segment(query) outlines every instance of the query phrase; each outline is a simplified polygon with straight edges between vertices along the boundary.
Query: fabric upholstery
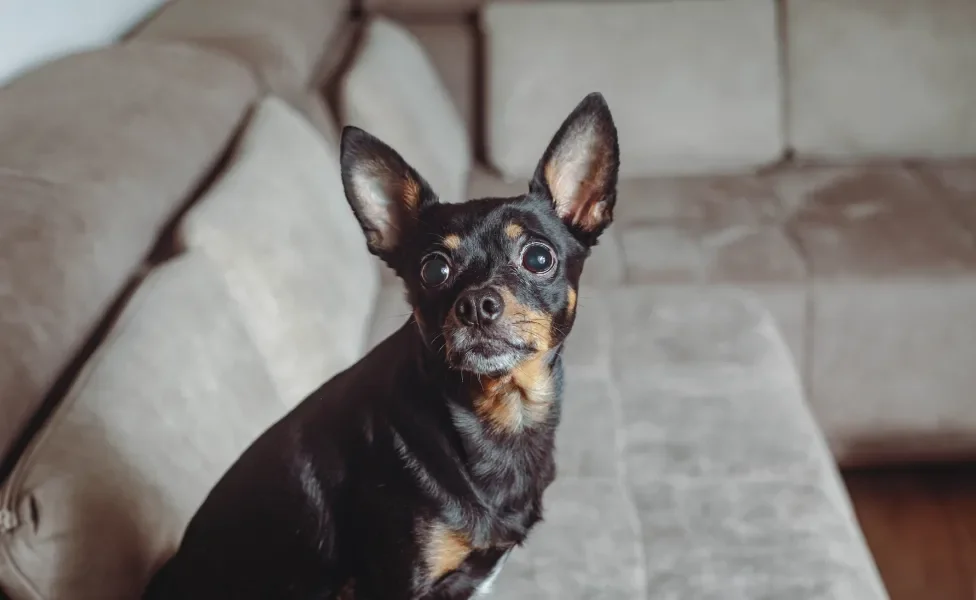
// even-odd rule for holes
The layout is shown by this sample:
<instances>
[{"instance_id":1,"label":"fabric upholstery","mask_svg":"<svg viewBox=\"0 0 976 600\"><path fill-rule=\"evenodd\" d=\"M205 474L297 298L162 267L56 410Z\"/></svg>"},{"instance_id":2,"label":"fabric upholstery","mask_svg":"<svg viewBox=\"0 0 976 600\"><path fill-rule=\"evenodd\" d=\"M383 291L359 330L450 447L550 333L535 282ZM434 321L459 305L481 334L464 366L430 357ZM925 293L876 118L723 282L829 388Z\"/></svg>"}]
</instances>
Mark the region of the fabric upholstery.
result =
<instances>
[{"instance_id":1,"label":"fabric upholstery","mask_svg":"<svg viewBox=\"0 0 976 600\"><path fill-rule=\"evenodd\" d=\"M78 349L154 243L156 235L216 164L257 92L248 71L228 59L180 45L130 44L71 56L45 65L0 89L0 255L0 429L1 457L70 358Z\"/></svg>"},{"instance_id":2,"label":"fabric upholstery","mask_svg":"<svg viewBox=\"0 0 976 600\"><path fill-rule=\"evenodd\" d=\"M976 25L976 4L962 0L866 0L855 2L844 0L790 0L787 4L789 95L789 142L800 158L859 158L900 157L932 159L976 154L976 45L972 42Z\"/></svg>"},{"instance_id":3,"label":"fabric upholstery","mask_svg":"<svg viewBox=\"0 0 976 600\"><path fill-rule=\"evenodd\" d=\"M343 81L340 94L341 116L345 124L358 126L378 137L398 151L431 185L443 202L463 201L472 161L472 156L464 122L426 52L416 38L400 25L384 18L378 18L369 23L357 57Z\"/></svg>"},{"instance_id":4,"label":"fabric upholstery","mask_svg":"<svg viewBox=\"0 0 976 600\"><path fill-rule=\"evenodd\" d=\"M605 94L619 131L623 177L699 172L736 171L775 162L784 152L781 118L782 102L775 6L773 0L729 0L720 2L544 2L488 5L482 12L486 51L486 127L488 160L507 177L531 175L544 148L564 118L585 95L596 90Z\"/></svg>"},{"instance_id":5,"label":"fabric upholstery","mask_svg":"<svg viewBox=\"0 0 976 600\"><path fill-rule=\"evenodd\" d=\"M934 180L938 187L939 193L944 194L950 210L964 220L971 231L976 231L976 159L964 162L935 165L931 165L925 170L925 174L930 180Z\"/></svg>"},{"instance_id":6,"label":"fabric upholstery","mask_svg":"<svg viewBox=\"0 0 976 600\"><path fill-rule=\"evenodd\" d=\"M976 302L976 229L954 210L954 195L912 169L866 168L804 169L773 178L788 214L783 224L806 258L812 275L809 372L810 402L839 459L847 465L976 455L976 406L973 402L976 321L972 308Z\"/></svg>"},{"instance_id":7,"label":"fabric upholstery","mask_svg":"<svg viewBox=\"0 0 976 600\"><path fill-rule=\"evenodd\" d=\"M136 34L136 39L173 40L192 42L234 57L248 65L270 89L279 92L302 88L311 81L334 35L348 23L349 0L174 0L167 5Z\"/></svg>"},{"instance_id":8,"label":"fabric upholstery","mask_svg":"<svg viewBox=\"0 0 976 600\"><path fill-rule=\"evenodd\" d=\"M279 399L218 275L203 256L186 255L157 269L139 288L105 342L88 363L75 385L0 491L5 530L0 532L0 586L15 600L131 600L138 597L152 572L174 551L190 518L219 477L258 435L286 412L289 407Z\"/></svg>"},{"instance_id":9,"label":"fabric upholstery","mask_svg":"<svg viewBox=\"0 0 976 600\"><path fill-rule=\"evenodd\" d=\"M775 318L801 371L805 374L807 291L805 261L793 241L782 229L783 206L770 181L755 176L713 176L703 177L626 179L620 182L613 231L619 242L624 282L638 284L651 284L679 289L708 287L747 289L758 296Z\"/></svg>"},{"instance_id":10,"label":"fabric upholstery","mask_svg":"<svg viewBox=\"0 0 976 600\"><path fill-rule=\"evenodd\" d=\"M282 101L271 96L260 104L242 139L227 173L186 217L179 230L187 245L208 254L219 268L253 338L265 359L280 396L289 402L298 402L333 375L360 357L378 280L377 266L366 248L365 238L343 195L336 147L326 142L304 119Z\"/></svg>"},{"instance_id":11,"label":"fabric upholstery","mask_svg":"<svg viewBox=\"0 0 976 600\"><path fill-rule=\"evenodd\" d=\"M738 598L872 600L887 599L826 445L808 411L790 354L766 311L746 293L715 288L691 290L630 286L610 291L590 287L581 289L579 319L564 349L567 381L561 428L557 435L557 480L545 496L545 519L506 564L494 591L499 598L541 598L555 600L665 598ZM405 322L408 315L400 289L388 288L381 293L370 341L377 341Z\"/></svg>"},{"instance_id":12,"label":"fabric upholstery","mask_svg":"<svg viewBox=\"0 0 976 600\"><path fill-rule=\"evenodd\" d=\"M475 139L478 128L477 122L476 77L476 29L470 21L461 19L451 21L421 22L407 21L404 25L423 47L465 125L469 142Z\"/></svg>"},{"instance_id":13,"label":"fabric upholstery","mask_svg":"<svg viewBox=\"0 0 976 600\"><path fill-rule=\"evenodd\" d=\"M321 94L316 91L302 91L282 96L285 101L314 127L328 145L334 149L339 147L340 132L334 116Z\"/></svg>"}]
</instances>

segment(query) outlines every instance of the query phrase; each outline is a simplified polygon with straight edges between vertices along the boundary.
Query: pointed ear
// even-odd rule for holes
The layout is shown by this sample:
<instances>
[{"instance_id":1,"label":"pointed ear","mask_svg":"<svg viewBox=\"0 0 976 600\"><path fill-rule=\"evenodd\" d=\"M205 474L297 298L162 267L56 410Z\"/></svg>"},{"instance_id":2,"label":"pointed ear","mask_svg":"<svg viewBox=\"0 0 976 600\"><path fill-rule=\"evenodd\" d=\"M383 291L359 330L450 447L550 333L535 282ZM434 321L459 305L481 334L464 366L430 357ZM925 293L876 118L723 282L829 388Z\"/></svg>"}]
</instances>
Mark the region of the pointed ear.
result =
<instances>
[{"instance_id":1,"label":"pointed ear","mask_svg":"<svg viewBox=\"0 0 976 600\"><path fill-rule=\"evenodd\" d=\"M561 125L539 163L530 186L531 192L542 194L550 198L557 213L578 239L588 246L594 245L602 232L612 221L615 202L619 163L619 151L616 129L608 106L601 93L591 93L583 99Z\"/></svg>"},{"instance_id":2,"label":"pointed ear","mask_svg":"<svg viewBox=\"0 0 976 600\"><path fill-rule=\"evenodd\" d=\"M346 197L366 236L369 250L392 266L392 258L404 236L415 223L421 209L438 201L428 184L397 152L374 136L357 127L347 126L342 131L340 145L340 158L341 174Z\"/></svg>"}]
</instances>

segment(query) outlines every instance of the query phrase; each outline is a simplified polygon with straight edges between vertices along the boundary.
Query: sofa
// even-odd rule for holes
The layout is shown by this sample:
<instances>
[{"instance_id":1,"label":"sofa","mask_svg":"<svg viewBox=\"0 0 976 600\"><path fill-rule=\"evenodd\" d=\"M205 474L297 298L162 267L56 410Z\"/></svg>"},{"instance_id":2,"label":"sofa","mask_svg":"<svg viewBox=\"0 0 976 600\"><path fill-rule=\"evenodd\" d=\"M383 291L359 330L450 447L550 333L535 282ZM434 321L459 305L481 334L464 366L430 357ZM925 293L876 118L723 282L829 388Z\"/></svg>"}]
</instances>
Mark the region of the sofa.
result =
<instances>
[{"instance_id":1,"label":"sofa","mask_svg":"<svg viewBox=\"0 0 976 600\"><path fill-rule=\"evenodd\" d=\"M588 91L603 91L618 122L623 161L616 220L584 271L577 323L566 347L567 393L557 448L558 480L546 494L546 520L508 563L495 589L500 598L737 598L871 600L887 598L837 467L958 459L976 455L975 373L976 163L974 48L965 38L976 21L970 2L892 0L684 0L672 2L488 2L458 0L172 0L117 44L52 61L0 88L0 472L0 595L9 600L131 600L178 544L184 527L212 485L249 443L323 381L348 365L405 320L407 311L396 280L371 257L343 195L336 157L339 126L354 123L390 142L429 180L443 201L523 192L529 170L563 114Z\"/></svg>"}]
</instances>

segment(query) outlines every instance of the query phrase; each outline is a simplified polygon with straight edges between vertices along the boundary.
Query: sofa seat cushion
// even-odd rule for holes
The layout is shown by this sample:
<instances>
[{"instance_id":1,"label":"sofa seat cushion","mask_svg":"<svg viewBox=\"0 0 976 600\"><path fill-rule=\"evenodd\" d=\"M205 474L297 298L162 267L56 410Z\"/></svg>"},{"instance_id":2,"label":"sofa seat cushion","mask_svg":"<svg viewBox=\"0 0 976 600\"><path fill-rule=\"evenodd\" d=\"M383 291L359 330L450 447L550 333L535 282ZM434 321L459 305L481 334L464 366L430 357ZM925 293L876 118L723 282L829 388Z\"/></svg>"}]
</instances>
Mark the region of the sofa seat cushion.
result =
<instances>
[{"instance_id":1,"label":"sofa seat cushion","mask_svg":"<svg viewBox=\"0 0 976 600\"><path fill-rule=\"evenodd\" d=\"M928 165L923 172L925 177L936 184L941 194L945 195L950 209L963 220L971 231L976 231L976 160L970 160L959 162L952 162L936 165Z\"/></svg>"},{"instance_id":2,"label":"sofa seat cushion","mask_svg":"<svg viewBox=\"0 0 976 600\"><path fill-rule=\"evenodd\" d=\"M340 110L344 124L357 126L378 137L393 148L425 178L443 202L463 201L472 161L472 155L465 124L425 50L418 40L402 26L384 18L375 18L368 24L356 58L341 83Z\"/></svg>"},{"instance_id":3,"label":"sofa seat cushion","mask_svg":"<svg viewBox=\"0 0 976 600\"><path fill-rule=\"evenodd\" d=\"M563 118L586 94L599 90L607 99L620 134L621 174L626 177L744 169L778 161L784 150L781 116L782 102L776 13L774 0L733 0L717 2L547 2L490 4L481 11L486 49L486 141L489 161L507 176L531 176L543 150Z\"/></svg>"},{"instance_id":4,"label":"sofa seat cushion","mask_svg":"<svg viewBox=\"0 0 976 600\"><path fill-rule=\"evenodd\" d=\"M174 0L168 4L136 33L135 39L174 40L190 42L233 56L247 65L271 90L281 93L303 88L312 81L333 39L349 22L349 0Z\"/></svg>"},{"instance_id":5,"label":"sofa seat cushion","mask_svg":"<svg viewBox=\"0 0 976 600\"><path fill-rule=\"evenodd\" d=\"M971 334L976 328L971 307L976 300L976 226L966 215L966 173L976 172L971 166L959 164L912 169L898 166L854 167L790 167L759 176L636 179L621 181L615 225L623 248L626 283L678 288L707 286L711 289L734 287L754 293L774 316L803 373L812 407L838 460L846 465L975 455L976 413L972 408L971 391L976 382L970 367L976 360Z\"/></svg>"},{"instance_id":6,"label":"sofa seat cushion","mask_svg":"<svg viewBox=\"0 0 976 600\"><path fill-rule=\"evenodd\" d=\"M264 357L282 398L296 403L336 373L353 363L361 354L378 279L377 263L367 251L365 238L343 194L337 151L301 116L281 100L270 96L258 106L225 174L187 215L178 230L186 245L210 256L221 272L251 334Z\"/></svg>"},{"instance_id":7,"label":"sofa seat cushion","mask_svg":"<svg viewBox=\"0 0 976 600\"><path fill-rule=\"evenodd\" d=\"M809 360L808 369L812 405L839 458L847 464L976 456L976 406L973 402L976 318L976 229L958 209L961 195L919 170L892 168L802 169L778 175L773 179L786 208L785 227L805 256L812 276Z\"/></svg>"},{"instance_id":8,"label":"sofa seat cushion","mask_svg":"<svg viewBox=\"0 0 976 600\"><path fill-rule=\"evenodd\" d=\"M882 599L887 597L857 524L848 498L822 437L804 402L802 387L785 344L765 310L746 294L719 291L675 292L638 288L614 293L605 308L613 335L609 376L618 394L621 470L629 486L641 526L648 597L700 597Z\"/></svg>"},{"instance_id":9,"label":"sofa seat cushion","mask_svg":"<svg viewBox=\"0 0 976 600\"><path fill-rule=\"evenodd\" d=\"M789 0L785 8L790 107L788 111L789 140L798 157L815 159L940 158L976 155L976 44L972 43L976 24L976 3L956 0L866 0L854 3L847 0Z\"/></svg>"},{"instance_id":10,"label":"sofa seat cushion","mask_svg":"<svg viewBox=\"0 0 976 600\"><path fill-rule=\"evenodd\" d=\"M15 600L130 600L138 597L152 572L176 549L186 525L215 482L252 441L290 408L279 397L218 273L203 256L185 255L153 271L133 296L104 343L88 363L63 402L39 434L0 491L0 587Z\"/></svg>"},{"instance_id":11,"label":"sofa seat cushion","mask_svg":"<svg viewBox=\"0 0 976 600\"><path fill-rule=\"evenodd\" d=\"M154 243L157 234L208 175L221 156L258 91L248 71L229 59L180 45L132 44L74 55L48 64L0 88L0 259L0 414L0 458L4 455L62 369L78 349Z\"/></svg>"},{"instance_id":12,"label":"sofa seat cushion","mask_svg":"<svg viewBox=\"0 0 976 600\"><path fill-rule=\"evenodd\" d=\"M546 518L506 564L494 591L499 597L571 600L590 598L704 598L719 597L862 600L886 598L833 461L804 401L801 384L789 352L768 313L752 298L740 292L631 286L614 290L583 287L578 320L565 347L566 389L556 448L558 479L546 494ZM401 290L390 288L381 293L371 341L376 342L406 321L408 314ZM587 552L579 552L580 540L586 540Z\"/></svg>"}]
</instances>

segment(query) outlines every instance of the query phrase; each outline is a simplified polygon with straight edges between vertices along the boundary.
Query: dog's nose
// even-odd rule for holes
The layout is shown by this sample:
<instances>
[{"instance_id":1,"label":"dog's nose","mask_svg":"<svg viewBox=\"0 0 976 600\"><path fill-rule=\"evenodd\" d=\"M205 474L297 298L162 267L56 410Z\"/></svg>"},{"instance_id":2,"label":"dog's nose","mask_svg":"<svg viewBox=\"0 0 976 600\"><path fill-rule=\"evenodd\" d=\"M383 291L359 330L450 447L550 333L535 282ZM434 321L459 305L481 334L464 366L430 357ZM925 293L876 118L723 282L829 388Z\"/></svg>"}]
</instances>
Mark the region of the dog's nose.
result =
<instances>
[{"instance_id":1,"label":"dog's nose","mask_svg":"<svg viewBox=\"0 0 976 600\"><path fill-rule=\"evenodd\" d=\"M492 289L486 288L463 292L456 302L455 311L460 322L467 326L485 326L489 325L498 319L504 311L504 302L500 294Z\"/></svg>"}]
</instances>

